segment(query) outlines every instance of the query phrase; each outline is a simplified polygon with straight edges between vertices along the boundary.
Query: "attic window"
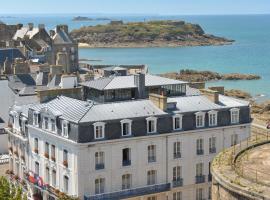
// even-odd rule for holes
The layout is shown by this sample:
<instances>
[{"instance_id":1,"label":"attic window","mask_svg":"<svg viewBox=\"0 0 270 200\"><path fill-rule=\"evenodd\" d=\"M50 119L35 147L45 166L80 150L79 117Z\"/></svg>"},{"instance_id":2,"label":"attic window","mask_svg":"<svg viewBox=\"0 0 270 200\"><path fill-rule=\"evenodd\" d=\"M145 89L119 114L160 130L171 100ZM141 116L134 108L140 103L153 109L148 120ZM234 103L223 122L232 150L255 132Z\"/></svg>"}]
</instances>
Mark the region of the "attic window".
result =
<instances>
[{"instance_id":1,"label":"attic window","mask_svg":"<svg viewBox=\"0 0 270 200\"><path fill-rule=\"evenodd\" d=\"M233 124L235 124L239 123L239 108L233 108L230 110L231 114L231 123Z\"/></svg>"},{"instance_id":2,"label":"attic window","mask_svg":"<svg viewBox=\"0 0 270 200\"><path fill-rule=\"evenodd\" d=\"M94 126L94 135L95 139L103 139L105 136L105 123L103 122L97 122L93 124Z\"/></svg>"},{"instance_id":3,"label":"attic window","mask_svg":"<svg viewBox=\"0 0 270 200\"><path fill-rule=\"evenodd\" d=\"M157 132L157 118L155 117L149 117L145 120L147 120L147 133L153 133Z\"/></svg>"},{"instance_id":4,"label":"attic window","mask_svg":"<svg viewBox=\"0 0 270 200\"><path fill-rule=\"evenodd\" d=\"M63 121L62 124L62 136L68 138L69 133L68 132L68 125L69 125L67 121Z\"/></svg>"},{"instance_id":5,"label":"attic window","mask_svg":"<svg viewBox=\"0 0 270 200\"><path fill-rule=\"evenodd\" d=\"M196 115L196 128L200 128L205 126L205 113L203 112L198 112L194 115Z\"/></svg>"},{"instance_id":6,"label":"attic window","mask_svg":"<svg viewBox=\"0 0 270 200\"><path fill-rule=\"evenodd\" d=\"M34 112L33 115L33 125L38 126L39 126L39 113L38 112Z\"/></svg>"},{"instance_id":7,"label":"attic window","mask_svg":"<svg viewBox=\"0 0 270 200\"><path fill-rule=\"evenodd\" d=\"M131 123L132 121L128 119L125 119L120 121L121 123L122 136L127 136L131 135Z\"/></svg>"}]
</instances>

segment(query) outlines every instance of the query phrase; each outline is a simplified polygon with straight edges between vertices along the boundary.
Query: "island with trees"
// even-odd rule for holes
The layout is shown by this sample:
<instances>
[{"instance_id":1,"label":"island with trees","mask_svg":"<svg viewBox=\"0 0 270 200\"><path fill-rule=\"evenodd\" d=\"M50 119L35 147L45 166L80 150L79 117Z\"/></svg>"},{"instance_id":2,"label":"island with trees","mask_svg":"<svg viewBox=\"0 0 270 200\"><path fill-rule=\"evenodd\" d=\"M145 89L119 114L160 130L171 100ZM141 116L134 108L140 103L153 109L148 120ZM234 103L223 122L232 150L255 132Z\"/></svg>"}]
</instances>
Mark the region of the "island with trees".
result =
<instances>
[{"instance_id":1,"label":"island with trees","mask_svg":"<svg viewBox=\"0 0 270 200\"><path fill-rule=\"evenodd\" d=\"M160 20L158 21L134 22L125 23L121 21L112 21L109 23L104 25L86 26L76 29L71 32L72 37L82 46L87 47L104 47L102 48L111 47L166 47L189 46L225 45L231 44L235 41L221 37L215 36L210 34L206 34L199 24L195 24L187 23L184 21Z\"/></svg>"}]
</instances>

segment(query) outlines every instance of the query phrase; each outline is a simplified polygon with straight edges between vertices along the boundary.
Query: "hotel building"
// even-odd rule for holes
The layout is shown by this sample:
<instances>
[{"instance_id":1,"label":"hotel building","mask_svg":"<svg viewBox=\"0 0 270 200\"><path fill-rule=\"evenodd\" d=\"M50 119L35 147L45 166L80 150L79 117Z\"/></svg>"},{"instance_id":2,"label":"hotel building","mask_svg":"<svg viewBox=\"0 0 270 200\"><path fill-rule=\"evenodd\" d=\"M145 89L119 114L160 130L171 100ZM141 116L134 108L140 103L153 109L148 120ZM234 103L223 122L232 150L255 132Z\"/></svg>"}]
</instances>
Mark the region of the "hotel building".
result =
<instances>
[{"instance_id":1,"label":"hotel building","mask_svg":"<svg viewBox=\"0 0 270 200\"><path fill-rule=\"evenodd\" d=\"M225 96L213 90L205 90L200 93L192 89L184 82L146 74L135 75L106 77L82 83L85 101L78 100L67 97L61 96L44 103L30 104L22 106L13 106L10 110L10 125L7 129L9 136L10 164L10 175L23 184L29 198L42 199L55 199L63 193L86 200L130 199L135 200L202 200L211 199L211 181L210 164L217 153L249 137L251 121L249 102Z\"/></svg>"}]
</instances>

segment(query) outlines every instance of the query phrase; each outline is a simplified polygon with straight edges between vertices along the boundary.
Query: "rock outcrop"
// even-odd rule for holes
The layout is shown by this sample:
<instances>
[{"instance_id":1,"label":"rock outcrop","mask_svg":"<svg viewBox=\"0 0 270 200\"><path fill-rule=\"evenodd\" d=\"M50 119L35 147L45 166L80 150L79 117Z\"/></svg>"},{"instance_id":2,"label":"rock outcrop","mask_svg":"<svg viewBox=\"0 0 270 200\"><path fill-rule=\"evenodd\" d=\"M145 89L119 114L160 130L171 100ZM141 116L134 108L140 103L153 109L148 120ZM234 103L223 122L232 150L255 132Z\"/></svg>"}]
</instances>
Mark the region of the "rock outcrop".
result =
<instances>
[{"instance_id":1,"label":"rock outcrop","mask_svg":"<svg viewBox=\"0 0 270 200\"><path fill-rule=\"evenodd\" d=\"M80 43L88 44L88 47L158 47L165 46L169 47L184 46L194 46L217 45L221 45L230 44L234 41L228 39L207 34L204 31L198 24L193 24L182 21L177 21L165 20L163 21L135 22L127 23L110 23L105 25L101 25L84 27L72 31L72 35L74 39Z\"/></svg>"}]
</instances>

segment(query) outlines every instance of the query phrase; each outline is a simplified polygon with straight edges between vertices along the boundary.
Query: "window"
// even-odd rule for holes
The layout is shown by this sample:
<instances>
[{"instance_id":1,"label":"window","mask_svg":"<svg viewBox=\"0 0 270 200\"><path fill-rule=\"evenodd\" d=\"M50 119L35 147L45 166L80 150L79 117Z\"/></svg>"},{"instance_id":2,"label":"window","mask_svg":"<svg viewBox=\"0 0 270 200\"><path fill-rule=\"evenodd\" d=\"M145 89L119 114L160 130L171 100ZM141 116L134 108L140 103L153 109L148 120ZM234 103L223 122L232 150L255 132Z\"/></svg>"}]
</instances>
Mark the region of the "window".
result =
<instances>
[{"instance_id":1,"label":"window","mask_svg":"<svg viewBox=\"0 0 270 200\"><path fill-rule=\"evenodd\" d=\"M46 179L45 180L47 184L50 184L50 171L49 167L46 167Z\"/></svg>"},{"instance_id":2,"label":"window","mask_svg":"<svg viewBox=\"0 0 270 200\"><path fill-rule=\"evenodd\" d=\"M156 125L157 119L154 117L150 117L146 119L147 121L147 133L155 133L156 131Z\"/></svg>"},{"instance_id":3,"label":"window","mask_svg":"<svg viewBox=\"0 0 270 200\"><path fill-rule=\"evenodd\" d=\"M64 192L67 193L68 193L69 189L69 178L70 177L64 176Z\"/></svg>"},{"instance_id":4,"label":"window","mask_svg":"<svg viewBox=\"0 0 270 200\"><path fill-rule=\"evenodd\" d=\"M150 196L152 197L147 197L147 200L157 200L156 196Z\"/></svg>"},{"instance_id":5,"label":"window","mask_svg":"<svg viewBox=\"0 0 270 200\"><path fill-rule=\"evenodd\" d=\"M52 132L56 132L56 123L55 119L51 119L51 130Z\"/></svg>"},{"instance_id":6,"label":"window","mask_svg":"<svg viewBox=\"0 0 270 200\"><path fill-rule=\"evenodd\" d=\"M35 112L33 114L33 122L35 123L32 123L36 126L39 126L39 113Z\"/></svg>"},{"instance_id":7,"label":"window","mask_svg":"<svg viewBox=\"0 0 270 200\"><path fill-rule=\"evenodd\" d=\"M62 136L64 137L68 137L68 122L66 121L62 121Z\"/></svg>"},{"instance_id":8,"label":"window","mask_svg":"<svg viewBox=\"0 0 270 200\"><path fill-rule=\"evenodd\" d=\"M34 152L38 154L39 149L38 138L35 138L34 141Z\"/></svg>"},{"instance_id":9,"label":"window","mask_svg":"<svg viewBox=\"0 0 270 200\"><path fill-rule=\"evenodd\" d=\"M181 158L181 143L179 142L174 142L173 149L173 151L174 159Z\"/></svg>"},{"instance_id":10,"label":"window","mask_svg":"<svg viewBox=\"0 0 270 200\"><path fill-rule=\"evenodd\" d=\"M49 129L49 124L48 117L43 117L43 128L47 130Z\"/></svg>"},{"instance_id":11,"label":"window","mask_svg":"<svg viewBox=\"0 0 270 200\"><path fill-rule=\"evenodd\" d=\"M210 138L209 139L209 153L216 153L216 137L212 137Z\"/></svg>"},{"instance_id":12,"label":"window","mask_svg":"<svg viewBox=\"0 0 270 200\"><path fill-rule=\"evenodd\" d=\"M200 163L196 164L196 176L202 176L203 174L203 163Z\"/></svg>"},{"instance_id":13,"label":"window","mask_svg":"<svg viewBox=\"0 0 270 200\"><path fill-rule=\"evenodd\" d=\"M212 192L211 187L209 187L208 192L208 199L211 200L212 198Z\"/></svg>"},{"instance_id":14,"label":"window","mask_svg":"<svg viewBox=\"0 0 270 200\"><path fill-rule=\"evenodd\" d=\"M130 160L131 154L130 156L131 152L130 148L126 148L122 150L122 164L123 166L127 166L131 165L131 158Z\"/></svg>"},{"instance_id":15,"label":"window","mask_svg":"<svg viewBox=\"0 0 270 200\"><path fill-rule=\"evenodd\" d=\"M182 177L181 179L182 175L182 168L179 166L175 166L177 167L173 167L173 185L174 187L181 186L182 186Z\"/></svg>"},{"instance_id":16,"label":"window","mask_svg":"<svg viewBox=\"0 0 270 200\"><path fill-rule=\"evenodd\" d=\"M53 170L52 173L52 186L54 186L55 188L56 184L56 170Z\"/></svg>"},{"instance_id":17,"label":"window","mask_svg":"<svg viewBox=\"0 0 270 200\"><path fill-rule=\"evenodd\" d=\"M68 152L65 148L63 151L63 165L66 167L68 167Z\"/></svg>"},{"instance_id":18,"label":"window","mask_svg":"<svg viewBox=\"0 0 270 200\"><path fill-rule=\"evenodd\" d=\"M233 146L237 144L238 144L238 135L237 134L233 134L232 136L231 134L231 146Z\"/></svg>"},{"instance_id":19,"label":"window","mask_svg":"<svg viewBox=\"0 0 270 200\"><path fill-rule=\"evenodd\" d=\"M173 130L181 130L182 128L182 115L177 115L173 116Z\"/></svg>"},{"instance_id":20,"label":"window","mask_svg":"<svg viewBox=\"0 0 270 200\"><path fill-rule=\"evenodd\" d=\"M182 192L174 192L173 195L173 200L182 200Z\"/></svg>"},{"instance_id":21,"label":"window","mask_svg":"<svg viewBox=\"0 0 270 200\"><path fill-rule=\"evenodd\" d=\"M35 175L36 173L39 177L39 163L37 162L35 162Z\"/></svg>"},{"instance_id":22,"label":"window","mask_svg":"<svg viewBox=\"0 0 270 200\"><path fill-rule=\"evenodd\" d=\"M196 200L203 200L204 199L203 196L203 188L197 188L196 191Z\"/></svg>"},{"instance_id":23,"label":"window","mask_svg":"<svg viewBox=\"0 0 270 200\"><path fill-rule=\"evenodd\" d=\"M236 124L239 123L239 109L238 108L234 108L230 110L231 114L231 122L232 124Z\"/></svg>"},{"instance_id":24,"label":"window","mask_svg":"<svg viewBox=\"0 0 270 200\"><path fill-rule=\"evenodd\" d=\"M205 119L205 113L201 112L199 112L195 114L196 116L196 128L200 128L205 126L204 117Z\"/></svg>"},{"instance_id":25,"label":"window","mask_svg":"<svg viewBox=\"0 0 270 200\"><path fill-rule=\"evenodd\" d=\"M95 194L101 194L105 192L105 178L98 178L100 179L96 179L95 182Z\"/></svg>"},{"instance_id":26,"label":"window","mask_svg":"<svg viewBox=\"0 0 270 200\"><path fill-rule=\"evenodd\" d=\"M149 164L151 162L156 162L156 145L149 145L148 148L148 160Z\"/></svg>"},{"instance_id":27,"label":"window","mask_svg":"<svg viewBox=\"0 0 270 200\"><path fill-rule=\"evenodd\" d=\"M209 126L212 127L213 126L217 126L217 111L210 111L209 113L208 111L209 122Z\"/></svg>"},{"instance_id":28,"label":"window","mask_svg":"<svg viewBox=\"0 0 270 200\"><path fill-rule=\"evenodd\" d=\"M199 139L197 139L196 145L197 151L197 155L203 155L204 153L204 148L203 139L201 138Z\"/></svg>"},{"instance_id":29,"label":"window","mask_svg":"<svg viewBox=\"0 0 270 200\"><path fill-rule=\"evenodd\" d=\"M49 144L47 141L45 144L45 149L44 156L47 158L49 158Z\"/></svg>"},{"instance_id":30,"label":"window","mask_svg":"<svg viewBox=\"0 0 270 200\"><path fill-rule=\"evenodd\" d=\"M104 132L105 130L105 123L101 122L98 122L93 124L94 125L94 129L95 139L103 139L105 136Z\"/></svg>"},{"instance_id":31,"label":"window","mask_svg":"<svg viewBox=\"0 0 270 200\"><path fill-rule=\"evenodd\" d=\"M131 135L131 120L125 119L126 120L121 120L121 124L122 136L127 136Z\"/></svg>"},{"instance_id":32,"label":"window","mask_svg":"<svg viewBox=\"0 0 270 200\"><path fill-rule=\"evenodd\" d=\"M131 180L132 182L131 178L131 174L126 174L122 176L122 190L129 189L131 188L131 182L132 184Z\"/></svg>"},{"instance_id":33,"label":"window","mask_svg":"<svg viewBox=\"0 0 270 200\"><path fill-rule=\"evenodd\" d=\"M147 172L147 185L152 185L156 184L156 171L155 170L151 170Z\"/></svg>"},{"instance_id":34,"label":"window","mask_svg":"<svg viewBox=\"0 0 270 200\"><path fill-rule=\"evenodd\" d=\"M55 153L55 145L51 145L51 160L54 161L56 160Z\"/></svg>"},{"instance_id":35,"label":"window","mask_svg":"<svg viewBox=\"0 0 270 200\"><path fill-rule=\"evenodd\" d=\"M104 167L104 152L96 152L95 155L95 166L96 170L104 169L105 165Z\"/></svg>"}]
</instances>

